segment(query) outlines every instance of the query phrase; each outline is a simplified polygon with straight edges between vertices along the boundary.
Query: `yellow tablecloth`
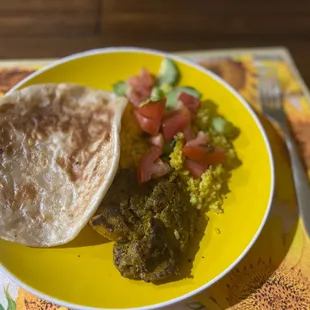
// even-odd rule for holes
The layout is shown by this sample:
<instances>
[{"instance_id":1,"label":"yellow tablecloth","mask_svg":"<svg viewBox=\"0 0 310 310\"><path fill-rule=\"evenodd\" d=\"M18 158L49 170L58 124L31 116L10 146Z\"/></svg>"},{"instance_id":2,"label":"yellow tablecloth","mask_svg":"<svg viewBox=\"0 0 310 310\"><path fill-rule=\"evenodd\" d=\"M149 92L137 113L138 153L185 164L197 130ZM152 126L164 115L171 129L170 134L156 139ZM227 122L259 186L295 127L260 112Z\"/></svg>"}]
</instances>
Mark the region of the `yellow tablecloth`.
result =
<instances>
[{"instance_id":1,"label":"yellow tablecloth","mask_svg":"<svg viewBox=\"0 0 310 310\"><path fill-rule=\"evenodd\" d=\"M261 116L258 101L257 80L257 67L261 65L272 66L277 69L284 94L286 112L291 123L305 163L310 172L310 98L309 93L296 68L289 53L284 48L271 48L267 49L229 50L178 53L192 59L220 76L233 86L251 105L258 113L270 139L275 159L276 181L275 196L269 219L260 237L248 254L235 269L209 289L191 299L171 307L168 309L197 309L217 310L224 309L238 310L291 309L310 309L310 242L303 228L302 223L299 217L290 165L286 149L280 134L274 127ZM18 309L37 310L67 309L49 303L30 294L18 287L0 272L0 310L13 310ZM0 61L0 91L1 95L26 76L52 60L24 60L22 61Z\"/></svg>"}]
</instances>

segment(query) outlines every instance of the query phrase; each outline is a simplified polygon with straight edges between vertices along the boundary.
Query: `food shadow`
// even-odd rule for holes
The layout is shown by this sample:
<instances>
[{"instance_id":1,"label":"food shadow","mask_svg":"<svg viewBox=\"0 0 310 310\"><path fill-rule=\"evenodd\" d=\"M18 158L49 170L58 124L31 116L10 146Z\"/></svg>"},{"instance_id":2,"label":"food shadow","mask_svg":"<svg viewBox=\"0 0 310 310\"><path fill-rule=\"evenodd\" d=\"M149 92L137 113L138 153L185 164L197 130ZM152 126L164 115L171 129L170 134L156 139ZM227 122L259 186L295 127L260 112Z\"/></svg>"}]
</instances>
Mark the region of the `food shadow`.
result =
<instances>
[{"instance_id":1,"label":"food shadow","mask_svg":"<svg viewBox=\"0 0 310 310\"><path fill-rule=\"evenodd\" d=\"M83 229L78 235L78 236L68 243L63 245L57 246L57 248L75 248L93 246L100 245L111 241L102 236L93 229L91 228L89 224L83 228Z\"/></svg>"}]
</instances>

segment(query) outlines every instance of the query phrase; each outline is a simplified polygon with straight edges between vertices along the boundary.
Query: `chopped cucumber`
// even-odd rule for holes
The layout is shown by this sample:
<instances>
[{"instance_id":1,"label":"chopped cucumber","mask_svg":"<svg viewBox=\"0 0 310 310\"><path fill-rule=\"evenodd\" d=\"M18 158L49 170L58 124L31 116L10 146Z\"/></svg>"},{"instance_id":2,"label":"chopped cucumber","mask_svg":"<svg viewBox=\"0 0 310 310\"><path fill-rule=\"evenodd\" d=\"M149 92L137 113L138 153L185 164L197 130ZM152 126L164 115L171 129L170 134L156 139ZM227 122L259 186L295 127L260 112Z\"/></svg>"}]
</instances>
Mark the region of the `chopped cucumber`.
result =
<instances>
[{"instance_id":1,"label":"chopped cucumber","mask_svg":"<svg viewBox=\"0 0 310 310\"><path fill-rule=\"evenodd\" d=\"M188 94L189 95L190 95L198 99L200 99L202 95L200 95L202 94L195 89L196 88L186 86L184 87L180 86L179 88L178 86L179 93L183 92Z\"/></svg>"},{"instance_id":2,"label":"chopped cucumber","mask_svg":"<svg viewBox=\"0 0 310 310\"><path fill-rule=\"evenodd\" d=\"M213 128L217 133L224 134L225 131L228 124L226 120L224 118L217 116L212 119L212 126Z\"/></svg>"},{"instance_id":3,"label":"chopped cucumber","mask_svg":"<svg viewBox=\"0 0 310 310\"><path fill-rule=\"evenodd\" d=\"M177 88L172 88L171 90L167 92L166 97L166 108L168 109L172 109L176 106L178 99L179 93Z\"/></svg>"},{"instance_id":4,"label":"chopped cucumber","mask_svg":"<svg viewBox=\"0 0 310 310\"><path fill-rule=\"evenodd\" d=\"M126 93L128 86L126 82L122 81L119 82L113 85L113 92L118 96L125 96L126 94Z\"/></svg>"},{"instance_id":5,"label":"chopped cucumber","mask_svg":"<svg viewBox=\"0 0 310 310\"><path fill-rule=\"evenodd\" d=\"M212 119L212 128L219 134L221 134L227 137L228 138L235 138L239 133L239 129L236 127L231 123L222 117L221 116L217 116Z\"/></svg>"},{"instance_id":6,"label":"chopped cucumber","mask_svg":"<svg viewBox=\"0 0 310 310\"><path fill-rule=\"evenodd\" d=\"M165 94L163 90L157 87L155 87L152 89L151 96L151 101L158 101L164 98L165 96Z\"/></svg>"},{"instance_id":7,"label":"chopped cucumber","mask_svg":"<svg viewBox=\"0 0 310 310\"><path fill-rule=\"evenodd\" d=\"M167 84L172 85L176 84L179 78L180 74L179 70L175 63L171 60L167 58L165 58L162 62L159 73L158 79L159 85Z\"/></svg>"},{"instance_id":8,"label":"chopped cucumber","mask_svg":"<svg viewBox=\"0 0 310 310\"><path fill-rule=\"evenodd\" d=\"M195 89L191 87L183 86L177 86L168 91L166 95L167 99L166 106L168 109L172 109L176 106L178 99L179 95L183 92L188 94L199 99L201 98L201 93L200 93Z\"/></svg>"},{"instance_id":9,"label":"chopped cucumber","mask_svg":"<svg viewBox=\"0 0 310 310\"><path fill-rule=\"evenodd\" d=\"M167 84L162 84L164 85L160 85L160 89L165 93L169 92L173 87L171 85Z\"/></svg>"}]
</instances>

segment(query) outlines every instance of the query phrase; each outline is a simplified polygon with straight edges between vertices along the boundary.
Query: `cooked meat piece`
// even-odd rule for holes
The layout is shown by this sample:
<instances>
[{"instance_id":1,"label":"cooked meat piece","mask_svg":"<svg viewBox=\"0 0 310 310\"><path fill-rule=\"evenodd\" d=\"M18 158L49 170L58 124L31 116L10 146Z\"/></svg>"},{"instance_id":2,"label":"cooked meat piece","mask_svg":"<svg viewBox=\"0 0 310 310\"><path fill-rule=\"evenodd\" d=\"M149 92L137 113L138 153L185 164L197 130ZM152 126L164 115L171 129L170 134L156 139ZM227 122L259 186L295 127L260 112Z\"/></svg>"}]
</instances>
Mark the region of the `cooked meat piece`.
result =
<instances>
[{"instance_id":1,"label":"cooked meat piece","mask_svg":"<svg viewBox=\"0 0 310 310\"><path fill-rule=\"evenodd\" d=\"M94 216L91 220L91 224L95 229L98 232L105 237L110 240L117 240L120 238L122 238L131 233L130 229L126 223L124 217L121 212L121 209L119 205L110 205L106 208L102 208L101 213Z\"/></svg>"},{"instance_id":2,"label":"cooked meat piece","mask_svg":"<svg viewBox=\"0 0 310 310\"><path fill-rule=\"evenodd\" d=\"M179 260L180 256L177 248L170 247L169 241L166 235L165 228L160 221L154 218L150 218L148 223L144 237L141 239L123 243L119 242L115 244L113 253L114 255L114 263L120 272L122 276L133 279L141 279L147 282L154 282L178 273L178 268L177 264Z\"/></svg>"},{"instance_id":3,"label":"cooked meat piece","mask_svg":"<svg viewBox=\"0 0 310 310\"><path fill-rule=\"evenodd\" d=\"M142 217L147 213L144 207L146 198L152 191L154 184L151 182L141 185L139 185L137 181L136 172L132 170L120 170L108 192L99 207L96 213L90 221L90 225L99 233L110 240L115 241L134 238L141 231L140 237L144 236L143 229L141 222L138 217ZM140 206L141 213L138 206L136 213L132 212L128 204Z\"/></svg>"},{"instance_id":4,"label":"cooked meat piece","mask_svg":"<svg viewBox=\"0 0 310 310\"><path fill-rule=\"evenodd\" d=\"M166 229L167 233L171 238L170 242L174 244L181 252L185 251L189 243L189 239L193 236L194 232L195 222L197 218L197 212L190 203L188 194L180 184L180 181L175 173L168 180L162 181L155 186L153 191L146 203L146 208L152 210L155 217L160 220Z\"/></svg>"},{"instance_id":5,"label":"cooked meat piece","mask_svg":"<svg viewBox=\"0 0 310 310\"><path fill-rule=\"evenodd\" d=\"M199 212L191 206L188 194L182 185L176 173L167 177L141 185L136 182L136 175L134 171L122 170L117 177L94 217L91 221L91 225L100 233L111 240L117 241L114 247L114 264L123 276L134 279L141 279L148 282L155 282L179 274L179 266L182 254L187 250L190 240L194 233L194 226Z\"/></svg>"}]
</instances>

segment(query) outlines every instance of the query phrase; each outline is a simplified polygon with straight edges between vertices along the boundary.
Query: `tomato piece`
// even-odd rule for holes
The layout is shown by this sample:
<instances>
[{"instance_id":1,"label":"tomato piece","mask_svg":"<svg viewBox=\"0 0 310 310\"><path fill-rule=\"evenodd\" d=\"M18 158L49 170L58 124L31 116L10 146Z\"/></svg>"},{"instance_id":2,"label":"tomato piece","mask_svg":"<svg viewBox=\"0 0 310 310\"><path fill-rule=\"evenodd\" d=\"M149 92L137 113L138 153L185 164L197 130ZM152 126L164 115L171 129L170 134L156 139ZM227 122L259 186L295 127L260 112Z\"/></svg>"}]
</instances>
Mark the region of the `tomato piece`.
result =
<instances>
[{"instance_id":1,"label":"tomato piece","mask_svg":"<svg viewBox=\"0 0 310 310\"><path fill-rule=\"evenodd\" d=\"M184 136L186 141L192 141L194 138L194 133L191 127L191 124L190 124L186 125L186 126L183 131L184 132Z\"/></svg>"},{"instance_id":2,"label":"tomato piece","mask_svg":"<svg viewBox=\"0 0 310 310\"><path fill-rule=\"evenodd\" d=\"M168 117L163 119L162 124L162 130L164 137L166 141L171 141L178 132L182 132L186 124L186 120L182 114L177 112L176 113Z\"/></svg>"},{"instance_id":3,"label":"tomato piece","mask_svg":"<svg viewBox=\"0 0 310 310\"><path fill-rule=\"evenodd\" d=\"M192 176L196 178L200 178L203 173L207 170L208 166L209 165L206 165L200 164L194 161L187 159L186 159L184 163L184 167L190 172Z\"/></svg>"},{"instance_id":4,"label":"tomato piece","mask_svg":"<svg viewBox=\"0 0 310 310\"><path fill-rule=\"evenodd\" d=\"M162 134L160 132L158 135L150 137L150 139L149 140L152 145L160 147L162 149L163 149L164 143L164 138Z\"/></svg>"},{"instance_id":5,"label":"tomato piece","mask_svg":"<svg viewBox=\"0 0 310 310\"><path fill-rule=\"evenodd\" d=\"M142 115L149 118L157 118L162 119L163 115L164 115L165 109L166 99L162 99L162 100L154 102L150 102L141 106L138 108L138 112Z\"/></svg>"},{"instance_id":6,"label":"tomato piece","mask_svg":"<svg viewBox=\"0 0 310 310\"><path fill-rule=\"evenodd\" d=\"M129 87L127 92L127 96L129 100L133 105L134 107L138 108L140 104L141 100L141 96L132 89Z\"/></svg>"},{"instance_id":7,"label":"tomato piece","mask_svg":"<svg viewBox=\"0 0 310 310\"><path fill-rule=\"evenodd\" d=\"M183 132L186 126L190 126L190 114L187 108L185 107L184 107L180 109L182 110L173 111L175 112L169 114L165 117L163 118L162 123L162 130L164 137L166 141L171 141L178 132Z\"/></svg>"},{"instance_id":8,"label":"tomato piece","mask_svg":"<svg viewBox=\"0 0 310 310\"><path fill-rule=\"evenodd\" d=\"M143 68L142 68L139 74L131 77L127 79L128 84L133 88L139 91L143 91L142 92L145 90L153 87L155 83L155 81L153 77L149 71L147 69Z\"/></svg>"},{"instance_id":9,"label":"tomato piece","mask_svg":"<svg viewBox=\"0 0 310 310\"><path fill-rule=\"evenodd\" d=\"M154 86L155 82L155 80L151 73L145 68L143 67L140 72L139 76L140 80L144 81L143 82L143 85L148 87L151 88Z\"/></svg>"},{"instance_id":10,"label":"tomato piece","mask_svg":"<svg viewBox=\"0 0 310 310\"><path fill-rule=\"evenodd\" d=\"M226 153L225 150L216 147L213 152L207 155L207 159L205 161L208 165L212 165L221 164L223 163L226 157Z\"/></svg>"},{"instance_id":11,"label":"tomato piece","mask_svg":"<svg viewBox=\"0 0 310 310\"><path fill-rule=\"evenodd\" d=\"M127 82L129 86L127 94L127 96L131 103L136 107L138 107L140 103L148 99L149 98L153 87L155 83L155 81L152 75L144 68L142 68L139 74L140 75L130 77L127 81Z\"/></svg>"},{"instance_id":12,"label":"tomato piece","mask_svg":"<svg viewBox=\"0 0 310 310\"><path fill-rule=\"evenodd\" d=\"M161 124L161 120L159 119L154 119L148 118L142 115L137 111L134 112L134 113L137 120L141 129L146 132L154 136L158 134L160 129Z\"/></svg>"},{"instance_id":13,"label":"tomato piece","mask_svg":"<svg viewBox=\"0 0 310 310\"><path fill-rule=\"evenodd\" d=\"M197 162L203 163L205 159L209 151L210 153L210 148L209 148L205 146L199 146L191 147L185 146L183 149L183 153L188 159L193 160Z\"/></svg>"},{"instance_id":14,"label":"tomato piece","mask_svg":"<svg viewBox=\"0 0 310 310\"><path fill-rule=\"evenodd\" d=\"M192 147L184 146L183 151L184 155L189 159L201 164L208 165L213 165L223 163L225 159L226 154L225 151L219 148L215 148L214 151L211 146L198 146Z\"/></svg>"},{"instance_id":15,"label":"tomato piece","mask_svg":"<svg viewBox=\"0 0 310 310\"><path fill-rule=\"evenodd\" d=\"M166 166L159 158L162 153L162 151L160 147L156 146L152 146L146 153L142 158L140 164L138 168L138 180L141 184L142 183L149 181L153 175L157 176L161 176L165 171L168 171Z\"/></svg>"},{"instance_id":16,"label":"tomato piece","mask_svg":"<svg viewBox=\"0 0 310 310\"><path fill-rule=\"evenodd\" d=\"M197 134L196 138L189 141L185 144L185 147L191 147L207 145L209 141L209 136L208 134L201 131Z\"/></svg>"},{"instance_id":17,"label":"tomato piece","mask_svg":"<svg viewBox=\"0 0 310 310\"><path fill-rule=\"evenodd\" d=\"M184 92L181 92L178 98L187 108L193 112L197 112L199 108L200 104L200 100L195 97L188 94Z\"/></svg>"},{"instance_id":18,"label":"tomato piece","mask_svg":"<svg viewBox=\"0 0 310 310\"><path fill-rule=\"evenodd\" d=\"M159 159L152 165L151 174L151 178L158 178L163 176L167 174L172 170L171 166L167 163L164 162L160 159Z\"/></svg>"}]
</instances>

